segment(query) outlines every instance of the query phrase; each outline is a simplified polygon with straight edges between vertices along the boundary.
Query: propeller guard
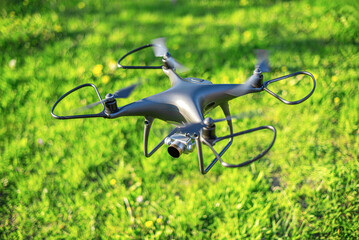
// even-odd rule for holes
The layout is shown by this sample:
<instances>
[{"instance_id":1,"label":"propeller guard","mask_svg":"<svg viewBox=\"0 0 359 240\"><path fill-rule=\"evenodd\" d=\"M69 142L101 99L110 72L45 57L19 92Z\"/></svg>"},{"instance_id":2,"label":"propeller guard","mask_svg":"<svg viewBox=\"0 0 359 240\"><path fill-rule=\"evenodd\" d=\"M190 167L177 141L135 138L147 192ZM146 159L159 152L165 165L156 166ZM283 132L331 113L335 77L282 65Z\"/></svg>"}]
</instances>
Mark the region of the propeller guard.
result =
<instances>
[{"instance_id":1,"label":"propeller guard","mask_svg":"<svg viewBox=\"0 0 359 240\"><path fill-rule=\"evenodd\" d=\"M202 174L206 174L217 161L219 160L222 165L222 166L226 167L233 168L243 167L248 165L263 157L272 147L276 139L276 130L273 126L267 125L269 126L262 126L243 131L228 135L224 137L220 137L215 140L211 143L206 139L202 136L198 138L197 143L197 148L201 143L201 142L208 146L212 151L216 157L212 162L213 163L209 164L203 171L203 164L202 149L200 146L198 149L199 162L201 171ZM222 160L221 156L213 147L214 144L221 141L225 139L231 138L261 130L266 130L264 129L268 129L274 132L273 138L269 146L262 152L253 158L244 162L237 164L231 164L226 162Z\"/></svg>"},{"instance_id":2,"label":"propeller guard","mask_svg":"<svg viewBox=\"0 0 359 240\"><path fill-rule=\"evenodd\" d=\"M82 88L86 87L90 87L94 88L99 99L102 101L102 98L101 97L96 86L95 85L90 83L86 83L76 87L73 89L69 91L60 97L53 106L51 110L51 116L57 119L69 119L88 118L103 117L107 117L107 115L105 112L105 104L102 102L101 103L103 107L103 110L100 112L96 114L89 114L79 115L59 116L54 113L54 111L55 109L58 104L59 103L67 96L72 93Z\"/></svg>"},{"instance_id":3,"label":"propeller guard","mask_svg":"<svg viewBox=\"0 0 359 240\"><path fill-rule=\"evenodd\" d=\"M188 68L182 65L175 60L168 51L167 47L166 47L164 42L164 38L158 38L160 39L155 39L154 38L153 43L144 45L144 46L139 47L127 53L118 60L117 65L119 68L128 69L163 69L161 68L167 69L171 69L175 71L176 69L183 72L188 70ZM126 66L121 64L121 61L125 59L128 56L134 53L149 47L153 47L155 54L156 57L162 57L163 66ZM164 52L159 52L159 51L163 51Z\"/></svg>"},{"instance_id":4,"label":"propeller guard","mask_svg":"<svg viewBox=\"0 0 359 240\"><path fill-rule=\"evenodd\" d=\"M155 45L153 44L146 44L146 45L139 47L127 53L118 60L117 65L119 68L128 69L162 69L162 66L125 66L120 64L122 60L123 60L128 56L134 53L149 47L153 47Z\"/></svg>"},{"instance_id":5,"label":"propeller guard","mask_svg":"<svg viewBox=\"0 0 359 240\"><path fill-rule=\"evenodd\" d=\"M298 72L287 75L274 79L267 81L263 83L263 89L271 95L273 96L282 102L289 105L293 105L301 103L308 99L314 92L314 91L316 87L316 82L314 76L310 73L305 71L301 71L299 72ZM311 77L313 82L313 87L310 93L303 98L299 100L295 101L288 101L284 99L278 95L267 88L269 84L286 79L296 76L298 75L306 75Z\"/></svg>"}]
</instances>

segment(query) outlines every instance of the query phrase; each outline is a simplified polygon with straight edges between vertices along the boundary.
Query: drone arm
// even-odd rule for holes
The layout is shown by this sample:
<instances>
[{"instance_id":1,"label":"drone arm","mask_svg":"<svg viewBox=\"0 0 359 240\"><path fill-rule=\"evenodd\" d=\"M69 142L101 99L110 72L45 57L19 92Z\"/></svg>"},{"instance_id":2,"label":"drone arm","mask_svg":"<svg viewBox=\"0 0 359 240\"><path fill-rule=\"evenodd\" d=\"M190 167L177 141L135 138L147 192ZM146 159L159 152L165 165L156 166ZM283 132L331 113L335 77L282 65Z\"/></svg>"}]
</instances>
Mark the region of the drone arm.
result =
<instances>
[{"instance_id":1,"label":"drone arm","mask_svg":"<svg viewBox=\"0 0 359 240\"><path fill-rule=\"evenodd\" d=\"M222 137L216 139L213 143L213 144L217 142L221 141L225 139L231 138L249 133L261 130L266 129L272 130L274 134L272 141L268 147L262 152L253 158L247 161L243 162L239 164L231 164L224 162L221 158L220 154L217 153L213 147L213 145L209 143L206 139L202 139L203 143L208 146L219 160L224 167L236 168L245 166L259 159L265 155L272 147L275 141L276 137L276 129L272 126L263 126L259 127L232 134Z\"/></svg>"},{"instance_id":2,"label":"drone arm","mask_svg":"<svg viewBox=\"0 0 359 240\"><path fill-rule=\"evenodd\" d=\"M172 69L168 68L169 69L163 68L163 72L169 77L171 84L171 86L173 86L180 82L181 82L185 81Z\"/></svg>"}]
</instances>

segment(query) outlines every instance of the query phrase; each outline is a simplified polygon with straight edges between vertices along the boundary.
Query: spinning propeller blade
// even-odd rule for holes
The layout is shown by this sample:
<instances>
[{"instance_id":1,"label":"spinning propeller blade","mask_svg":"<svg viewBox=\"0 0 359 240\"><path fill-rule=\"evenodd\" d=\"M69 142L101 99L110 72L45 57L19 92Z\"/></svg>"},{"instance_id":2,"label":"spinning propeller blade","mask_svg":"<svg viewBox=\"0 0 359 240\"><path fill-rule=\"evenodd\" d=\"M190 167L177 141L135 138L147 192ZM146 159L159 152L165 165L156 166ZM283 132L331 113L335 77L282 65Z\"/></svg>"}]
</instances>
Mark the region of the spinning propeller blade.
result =
<instances>
[{"instance_id":1,"label":"spinning propeller blade","mask_svg":"<svg viewBox=\"0 0 359 240\"><path fill-rule=\"evenodd\" d=\"M154 55L157 57L164 57L166 60L167 64L168 64L178 72L184 72L189 70L187 67L181 64L170 55L167 47L165 38L159 38L152 40Z\"/></svg>"},{"instance_id":2,"label":"spinning propeller blade","mask_svg":"<svg viewBox=\"0 0 359 240\"><path fill-rule=\"evenodd\" d=\"M185 72L189 70L189 68L183 65L178 62L173 58L172 59L174 67L175 68L177 72L181 73Z\"/></svg>"},{"instance_id":3,"label":"spinning propeller blade","mask_svg":"<svg viewBox=\"0 0 359 240\"><path fill-rule=\"evenodd\" d=\"M156 38L158 39L153 39L152 41L154 53L156 57L162 57L166 55L168 51L168 48L166 46L166 42L165 38Z\"/></svg>"},{"instance_id":4,"label":"spinning propeller blade","mask_svg":"<svg viewBox=\"0 0 359 240\"><path fill-rule=\"evenodd\" d=\"M253 73L246 81L243 85L239 86L237 89L233 89L230 93L236 96L240 96L244 93L249 89L255 87L253 88L258 88L262 86L263 81L263 77L262 73L265 72L269 72L270 68L268 58L268 53L266 50L258 49L256 52L257 63L256 63L254 72Z\"/></svg>"},{"instance_id":5,"label":"spinning propeller blade","mask_svg":"<svg viewBox=\"0 0 359 240\"><path fill-rule=\"evenodd\" d=\"M76 113L84 111L88 109L90 109L104 102L105 102L106 99L104 99L102 100L88 105L75 109L74 112Z\"/></svg>"},{"instance_id":6,"label":"spinning propeller blade","mask_svg":"<svg viewBox=\"0 0 359 240\"><path fill-rule=\"evenodd\" d=\"M258 49L257 51L256 49L256 55L257 61L256 68L260 69L261 72L270 72L270 68L268 58L268 53L267 51L262 49Z\"/></svg>"},{"instance_id":7,"label":"spinning propeller blade","mask_svg":"<svg viewBox=\"0 0 359 240\"><path fill-rule=\"evenodd\" d=\"M129 96L136 87L139 84L134 84L130 86L125 88L120 89L114 92L113 96L116 98L125 98L129 97Z\"/></svg>"},{"instance_id":8,"label":"spinning propeller blade","mask_svg":"<svg viewBox=\"0 0 359 240\"><path fill-rule=\"evenodd\" d=\"M228 120L226 121L233 119L239 119L248 118L252 118L256 116L263 115L263 113L261 112L255 111L257 112L253 111L247 111L249 112L245 112L238 114L223 118L219 119L212 120L215 122L213 123L225 121Z\"/></svg>"}]
</instances>

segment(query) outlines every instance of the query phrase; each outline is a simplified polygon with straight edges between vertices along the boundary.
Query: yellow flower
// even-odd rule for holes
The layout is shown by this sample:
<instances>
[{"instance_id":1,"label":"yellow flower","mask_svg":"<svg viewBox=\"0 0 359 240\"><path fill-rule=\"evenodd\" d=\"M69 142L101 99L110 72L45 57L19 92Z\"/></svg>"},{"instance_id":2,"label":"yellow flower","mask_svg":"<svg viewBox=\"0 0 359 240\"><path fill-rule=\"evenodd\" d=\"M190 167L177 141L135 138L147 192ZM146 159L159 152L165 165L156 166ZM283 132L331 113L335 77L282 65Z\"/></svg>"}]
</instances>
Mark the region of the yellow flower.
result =
<instances>
[{"instance_id":1,"label":"yellow flower","mask_svg":"<svg viewBox=\"0 0 359 240\"><path fill-rule=\"evenodd\" d=\"M115 185L116 184L116 180L115 179L111 179L110 182L111 185Z\"/></svg>"},{"instance_id":2,"label":"yellow flower","mask_svg":"<svg viewBox=\"0 0 359 240\"><path fill-rule=\"evenodd\" d=\"M337 82L338 78L337 76L332 76L332 80L333 82Z\"/></svg>"},{"instance_id":3,"label":"yellow flower","mask_svg":"<svg viewBox=\"0 0 359 240\"><path fill-rule=\"evenodd\" d=\"M150 228L153 226L153 221L146 221L145 223L145 227Z\"/></svg>"},{"instance_id":4,"label":"yellow flower","mask_svg":"<svg viewBox=\"0 0 359 240\"><path fill-rule=\"evenodd\" d=\"M162 218L160 217L156 219L156 222L159 224L163 223L162 222Z\"/></svg>"},{"instance_id":5,"label":"yellow flower","mask_svg":"<svg viewBox=\"0 0 359 240\"><path fill-rule=\"evenodd\" d=\"M83 9L85 7L85 3L84 2L80 2L79 4L78 2L78 7L79 9Z\"/></svg>"},{"instance_id":6,"label":"yellow flower","mask_svg":"<svg viewBox=\"0 0 359 240\"><path fill-rule=\"evenodd\" d=\"M96 64L98 65L95 65L92 71L95 77L100 77L98 76L102 75L103 66L100 64Z\"/></svg>"},{"instance_id":7,"label":"yellow flower","mask_svg":"<svg viewBox=\"0 0 359 240\"><path fill-rule=\"evenodd\" d=\"M240 0L240 5L243 6L247 6L248 5L248 1L246 0Z\"/></svg>"},{"instance_id":8,"label":"yellow flower","mask_svg":"<svg viewBox=\"0 0 359 240\"><path fill-rule=\"evenodd\" d=\"M313 73L314 78L317 80L318 76L317 74Z\"/></svg>"},{"instance_id":9,"label":"yellow flower","mask_svg":"<svg viewBox=\"0 0 359 240\"><path fill-rule=\"evenodd\" d=\"M339 97L335 97L334 100L335 105L336 104L339 103L340 99Z\"/></svg>"},{"instance_id":10,"label":"yellow flower","mask_svg":"<svg viewBox=\"0 0 359 240\"><path fill-rule=\"evenodd\" d=\"M59 25L57 23L54 27L54 31L56 32L60 32L62 29L63 28Z\"/></svg>"},{"instance_id":11,"label":"yellow flower","mask_svg":"<svg viewBox=\"0 0 359 240\"><path fill-rule=\"evenodd\" d=\"M245 43L249 42L252 38L252 33L249 31L245 31L243 34L243 39L244 43Z\"/></svg>"},{"instance_id":12,"label":"yellow flower","mask_svg":"<svg viewBox=\"0 0 359 240\"><path fill-rule=\"evenodd\" d=\"M109 82L110 78L108 75L104 75L101 80L102 80L102 83L107 84Z\"/></svg>"}]
</instances>

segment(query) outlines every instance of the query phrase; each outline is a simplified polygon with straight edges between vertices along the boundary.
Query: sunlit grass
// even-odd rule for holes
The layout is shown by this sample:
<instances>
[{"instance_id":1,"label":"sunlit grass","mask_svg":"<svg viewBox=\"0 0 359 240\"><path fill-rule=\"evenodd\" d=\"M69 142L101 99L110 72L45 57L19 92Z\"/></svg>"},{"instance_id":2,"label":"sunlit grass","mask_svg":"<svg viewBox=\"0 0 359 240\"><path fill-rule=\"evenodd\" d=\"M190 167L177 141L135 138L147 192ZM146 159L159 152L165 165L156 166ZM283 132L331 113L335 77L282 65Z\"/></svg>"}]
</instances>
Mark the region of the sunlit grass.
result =
<instances>
[{"instance_id":1,"label":"sunlit grass","mask_svg":"<svg viewBox=\"0 0 359 240\"><path fill-rule=\"evenodd\" d=\"M353 239L359 237L358 166L359 146L358 139L359 99L357 95L359 58L358 52L359 34L358 8L354 1L195 1L128 1L105 2L95 0L81 1L0 1L0 95L0 235L5 239L51 238L190 239L245 239L294 239L333 238ZM161 71L122 70L116 68L116 62L123 54L156 38L166 37L172 55L192 70L181 75L185 77L198 77L217 83L243 83L252 73L255 63L255 49L266 49L270 51L271 73L264 73L264 81L302 70L311 71L317 80L317 87L313 96L304 103L294 106L286 106L265 92L241 97L230 102L231 112L235 114L254 111L259 114L234 121L235 132L263 125L274 125L279 133L274 147L265 157L250 166L240 169L226 169L217 164L205 177L200 174L196 152L174 160L169 156L165 147L150 158L144 158L142 149L143 117L129 117L110 120L92 119L60 121L52 118L50 114L51 107L61 95L80 84L94 83L102 96L139 81L143 81L128 99L118 100L119 106L165 90L170 86L168 79ZM271 135L264 132L237 139L224 157L227 162L234 163L251 157L271 140ZM311 89L310 79L294 79L273 85L273 90L289 100L297 100ZM126 60L126 64L160 65L161 61L149 50L137 53ZM63 110L70 110L98 100L96 95L86 94L65 104ZM155 120L158 136L151 137L151 147L171 128ZM218 124L218 135L225 135L228 130L225 124ZM224 116L219 108L210 114L216 118ZM214 157L205 149L206 164Z\"/></svg>"}]
</instances>

